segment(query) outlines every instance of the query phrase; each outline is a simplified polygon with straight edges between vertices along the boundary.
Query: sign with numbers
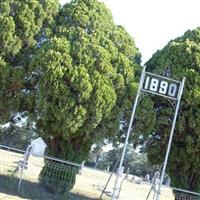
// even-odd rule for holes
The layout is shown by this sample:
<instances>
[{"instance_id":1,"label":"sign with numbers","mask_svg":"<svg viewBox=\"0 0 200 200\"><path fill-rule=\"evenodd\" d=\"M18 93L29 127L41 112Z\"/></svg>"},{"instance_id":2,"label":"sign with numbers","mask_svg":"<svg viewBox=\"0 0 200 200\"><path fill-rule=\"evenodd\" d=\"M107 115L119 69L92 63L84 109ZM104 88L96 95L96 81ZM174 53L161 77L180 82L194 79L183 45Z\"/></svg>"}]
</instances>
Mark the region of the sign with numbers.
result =
<instances>
[{"instance_id":1,"label":"sign with numbers","mask_svg":"<svg viewBox=\"0 0 200 200\"><path fill-rule=\"evenodd\" d=\"M140 82L137 93L134 103L132 112L124 144L124 146L118 168L117 173L115 184L113 190L112 196L112 200L118 200L119 193L120 189L119 190L120 182L120 172L122 171L124 159L127 147L130 134L133 129L132 125L135 118L135 115L137 106L141 92L145 92L153 94L158 95L175 100L176 100L176 106L174 115L172 123L172 126L169 139L166 153L164 162L163 163L162 172L159 184L159 186L156 192L157 196L156 195L156 200L159 200L159 196L161 192L161 186L163 182L166 168L169 154L176 122L177 117L184 86L185 82L185 77L183 78L181 82L169 78L154 74L144 71L146 70L146 66L144 66L141 75Z\"/></svg>"},{"instance_id":2,"label":"sign with numbers","mask_svg":"<svg viewBox=\"0 0 200 200\"><path fill-rule=\"evenodd\" d=\"M178 94L181 83L181 82L165 77L157 75L147 72L145 72L144 83L143 81L142 91L148 92L154 94L167 97L167 98L176 99L178 98Z\"/></svg>"}]
</instances>

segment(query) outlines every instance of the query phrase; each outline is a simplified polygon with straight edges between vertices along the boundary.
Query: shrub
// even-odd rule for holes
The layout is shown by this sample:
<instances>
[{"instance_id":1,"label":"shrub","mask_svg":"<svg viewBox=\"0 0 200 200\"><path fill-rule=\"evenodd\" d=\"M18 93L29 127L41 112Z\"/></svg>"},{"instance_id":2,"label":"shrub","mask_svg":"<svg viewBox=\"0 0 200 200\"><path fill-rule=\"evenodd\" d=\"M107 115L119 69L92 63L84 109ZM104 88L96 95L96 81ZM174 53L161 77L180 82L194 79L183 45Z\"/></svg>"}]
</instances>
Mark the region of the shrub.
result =
<instances>
[{"instance_id":1,"label":"shrub","mask_svg":"<svg viewBox=\"0 0 200 200\"><path fill-rule=\"evenodd\" d=\"M63 194L66 192L67 192L72 189L75 183L76 179L76 174L78 173L79 169L77 166L75 166L68 164L60 163L53 161L46 161L44 166L41 172L40 173L39 180L42 186L49 192L55 194Z\"/></svg>"}]
</instances>

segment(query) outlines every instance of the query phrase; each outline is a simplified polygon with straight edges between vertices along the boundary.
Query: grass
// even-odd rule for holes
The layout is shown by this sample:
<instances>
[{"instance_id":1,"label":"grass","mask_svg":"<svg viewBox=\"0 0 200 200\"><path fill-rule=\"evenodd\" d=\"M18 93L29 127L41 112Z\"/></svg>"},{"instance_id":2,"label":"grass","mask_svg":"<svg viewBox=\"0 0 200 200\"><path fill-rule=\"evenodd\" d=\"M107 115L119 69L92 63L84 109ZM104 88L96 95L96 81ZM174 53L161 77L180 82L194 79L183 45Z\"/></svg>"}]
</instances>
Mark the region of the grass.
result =
<instances>
[{"instance_id":1,"label":"grass","mask_svg":"<svg viewBox=\"0 0 200 200\"><path fill-rule=\"evenodd\" d=\"M49 194L44 188L40 187L40 185L39 184L27 181L26 180L22 182L22 186L20 192L17 192L17 188L19 180L18 179L18 178L10 176L5 176L1 175L0 178L0 199L22 200L23 199L51 200L67 199L71 200L91 200L93 199L89 198L75 194L70 193L68 197L64 196L56 195Z\"/></svg>"},{"instance_id":2,"label":"grass","mask_svg":"<svg viewBox=\"0 0 200 200\"><path fill-rule=\"evenodd\" d=\"M16 192L19 179L19 173L13 173L17 166L18 161L23 158L21 154L0 150L0 199L13 200L27 199L38 200L68 200L94 200L99 198L108 178L110 174L106 172L95 170L88 168L83 168L82 173L76 175L76 182L68 197L64 196L65 197L54 194L54 195L45 190L38 182L38 177L42 168L44 165L44 160L40 158L31 157L29 162L29 166L27 170L24 170L23 179L21 189L19 193ZM147 196L150 189L151 185L143 183L141 184L136 184L131 181L132 177L129 177L129 179L123 182L122 189L120 195L120 200L144 200ZM107 200L111 198L110 195L112 192L116 176L113 176L103 197L104 200ZM175 200L172 191L166 188L162 190L161 200ZM153 195L152 193L150 199L152 199Z\"/></svg>"}]
</instances>

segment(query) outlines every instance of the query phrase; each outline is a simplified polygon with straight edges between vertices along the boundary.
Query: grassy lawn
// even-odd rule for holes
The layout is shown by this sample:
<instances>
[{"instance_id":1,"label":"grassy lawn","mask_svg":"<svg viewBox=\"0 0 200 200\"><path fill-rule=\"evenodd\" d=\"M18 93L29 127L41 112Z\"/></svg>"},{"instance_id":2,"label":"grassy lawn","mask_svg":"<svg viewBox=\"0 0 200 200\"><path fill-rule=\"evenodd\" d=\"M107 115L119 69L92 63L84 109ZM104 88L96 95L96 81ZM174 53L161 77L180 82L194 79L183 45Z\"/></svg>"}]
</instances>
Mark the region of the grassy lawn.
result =
<instances>
[{"instance_id":1,"label":"grassy lawn","mask_svg":"<svg viewBox=\"0 0 200 200\"><path fill-rule=\"evenodd\" d=\"M92 200L92 198L85 197L77 194L70 193L68 197L63 197L59 195L56 195L48 193L46 190L37 183L30 182L25 180L23 180L21 189L19 193L17 192L17 188L19 180L19 179L15 177L9 176L0 175L0 200L5 199L5 200L9 199L18 200L26 199L49 200L53 200L66 199L66 198L70 200Z\"/></svg>"},{"instance_id":2,"label":"grassy lawn","mask_svg":"<svg viewBox=\"0 0 200 200\"><path fill-rule=\"evenodd\" d=\"M21 189L19 193L17 193L17 188L19 180L19 173L13 173L17 166L18 161L23 158L21 154L11 152L3 150L0 150L0 200L10 200L26 199L35 200L90 200L99 199L99 198L108 178L110 175L109 173L88 168L83 168L82 173L76 175L76 182L73 188L68 196L62 196L50 193L39 184L38 179L40 172L44 165L44 160L40 158L31 157L29 162L28 169L24 170L22 184ZM135 184L130 179L123 182L122 189L120 195L120 200L144 200L147 196L151 186L152 185L143 183L139 184ZM174 196L171 190L167 188L162 189L162 194L160 200L175 200ZM109 184L105 194L103 196L103 200L110 200L110 196L112 192L116 176L113 176ZM153 199L153 194L151 194L150 199Z\"/></svg>"}]
</instances>

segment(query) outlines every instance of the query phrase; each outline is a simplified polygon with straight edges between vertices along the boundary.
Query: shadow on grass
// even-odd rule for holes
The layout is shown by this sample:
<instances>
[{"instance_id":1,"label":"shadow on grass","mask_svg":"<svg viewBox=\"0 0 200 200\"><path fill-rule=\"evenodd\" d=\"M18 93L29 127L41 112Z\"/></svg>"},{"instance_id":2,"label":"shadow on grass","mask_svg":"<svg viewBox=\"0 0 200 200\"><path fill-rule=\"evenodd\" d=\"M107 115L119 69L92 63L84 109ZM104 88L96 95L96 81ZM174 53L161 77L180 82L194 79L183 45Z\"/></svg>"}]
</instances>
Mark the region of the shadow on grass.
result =
<instances>
[{"instance_id":1,"label":"shadow on grass","mask_svg":"<svg viewBox=\"0 0 200 200\"><path fill-rule=\"evenodd\" d=\"M38 183L31 182L26 180L22 180L22 184L21 185L20 190L18 193L17 191L19 180L19 179L13 176L10 176L0 175L0 193L4 193L8 195L11 195L27 199L36 200L95 200L90 198L80 196L78 195L69 193L64 195L52 194L47 191Z\"/></svg>"},{"instance_id":2,"label":"shadow on grass","mask_svg":"<svg viewBox=\"0 0 200 200\"><path fill-rule=\"evenodd\" d=\"M80 196L79 195L70 193L69 196L69 200L96 200L98 199L91 198Z\"/></svg>"}]
</instances>

